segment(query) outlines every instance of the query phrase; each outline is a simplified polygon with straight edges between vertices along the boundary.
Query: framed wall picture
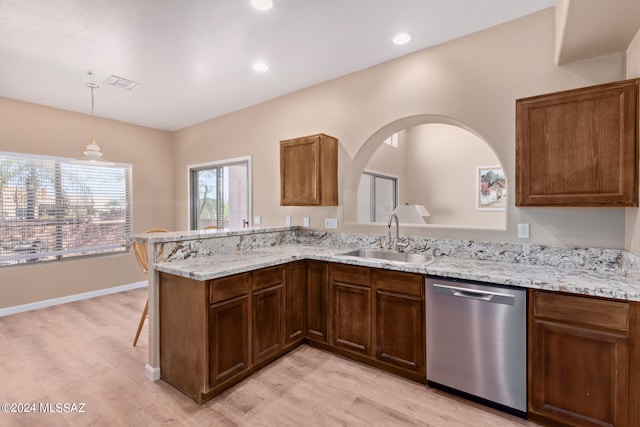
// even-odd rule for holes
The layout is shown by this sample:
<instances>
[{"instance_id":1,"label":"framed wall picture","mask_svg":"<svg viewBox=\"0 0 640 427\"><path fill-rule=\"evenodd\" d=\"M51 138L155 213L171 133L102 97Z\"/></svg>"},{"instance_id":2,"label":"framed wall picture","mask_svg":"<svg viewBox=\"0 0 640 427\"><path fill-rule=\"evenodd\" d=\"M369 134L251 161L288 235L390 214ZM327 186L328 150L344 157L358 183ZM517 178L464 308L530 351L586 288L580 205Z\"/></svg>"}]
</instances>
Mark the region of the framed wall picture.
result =
<instances>
[{"instance_id":1,"label":"framed wall picture","mask_svg":"<svg viewBox=\"0 0 640 427\"><path fill-rule=\"evenodd\" d=\"M490 211L504 211L506 208L507 193L506 180L501 167L497 166L482 166L477 169L476 209Z\"/></svg>"}]
</instances>

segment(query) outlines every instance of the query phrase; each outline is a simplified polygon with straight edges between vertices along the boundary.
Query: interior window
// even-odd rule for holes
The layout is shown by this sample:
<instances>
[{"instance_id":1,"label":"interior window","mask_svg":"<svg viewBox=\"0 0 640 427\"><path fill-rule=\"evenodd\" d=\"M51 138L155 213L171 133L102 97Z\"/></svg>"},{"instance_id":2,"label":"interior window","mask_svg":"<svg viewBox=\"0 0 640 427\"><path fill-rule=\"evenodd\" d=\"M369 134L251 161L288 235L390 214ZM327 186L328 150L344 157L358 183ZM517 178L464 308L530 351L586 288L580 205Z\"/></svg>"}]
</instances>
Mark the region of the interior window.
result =
<instances>
[{"instance_id":1,"label":"interior window","mask_svg":"<svg viewBox=\"0 0 640 427\"><path fill-rule=\"evenodd\" d=\"M385 144L390 146L394 148L398 148L398 133L395 133L392 135L384 141L382 142Z\"/></svg>"},{"instance_id":2,"label":"interior window","mask_svg":"<svg viewBox=\"0 0 640 427\"><path fill-rule=\"evenodd\" d=\"M397 206L397 196L398 178L370 172L363 172L358 190L359 216L359 222L386 222L389 216Z\"/></svg>"},{"instance_id":3,"label":"interior window","mask_svg":"<svg viewBox=\"0 0 640 427\"><path fill-rule=\"evenodd\" d=\"M0 243L0 266L60 260L64 258L127 251L126 236L131 233L131 166L124 164L108 167L74 164L71 159L0 152Z\"/></svg>"},{"instance_id":4,"label":"interior window","mask_svg":"<svg viewBox=\"0 0 640 427\"><path fill-rule=\"evenodd\" d=\"M190 226L192 230L203 229L210 226L239 228L249 224L250 218L250 157L190 166Z\"/></svg>"}]
</instances>

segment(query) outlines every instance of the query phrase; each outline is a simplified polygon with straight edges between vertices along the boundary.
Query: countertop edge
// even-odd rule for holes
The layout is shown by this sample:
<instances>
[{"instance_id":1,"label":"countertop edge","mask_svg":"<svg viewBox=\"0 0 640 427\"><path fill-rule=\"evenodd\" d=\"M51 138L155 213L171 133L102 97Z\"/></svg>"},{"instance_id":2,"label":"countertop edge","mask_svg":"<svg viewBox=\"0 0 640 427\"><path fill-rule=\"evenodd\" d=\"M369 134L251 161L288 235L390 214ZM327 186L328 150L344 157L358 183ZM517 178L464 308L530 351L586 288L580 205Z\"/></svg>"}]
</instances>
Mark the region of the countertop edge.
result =
<instances>
[{"instance_id":1,"label":"countertop edge","mask_svg":"<svg viewBox=\"0 0 640 427\"><path fill-rule=\"evenodd\" d=\"M164 243L186 241L235 236L286 231L294 231L300 229L300 226L269 226L261 227L257 226L238 229L232 229L228 228L201 230L166 232L161 232L142 234L133 234L126 239L130 242L155 243Z\"/></svg>"},{"instance_id":2,"label":"countertop edge","mask_svg":"<svg viewBox=\"0 0 640 427\"><path fill-rule=\"evenodd\" d=\"M287 247L288 252L281 250L272 254L268 248L242 252L230 262L224 263L229 254L159 263L154 266L159 271L201 281L210 280L296 261L308 260L338 263L412 273L526 288L552 291L630 301L640 301L640 285L631 278L619 274L607 273L598 273L588 270L532 265L522 265L499 262L461 259L442 256L421 264L374 259L343 255L349 248L332 249L323 251L316 247Z\"/></svg>"}]
</instances>

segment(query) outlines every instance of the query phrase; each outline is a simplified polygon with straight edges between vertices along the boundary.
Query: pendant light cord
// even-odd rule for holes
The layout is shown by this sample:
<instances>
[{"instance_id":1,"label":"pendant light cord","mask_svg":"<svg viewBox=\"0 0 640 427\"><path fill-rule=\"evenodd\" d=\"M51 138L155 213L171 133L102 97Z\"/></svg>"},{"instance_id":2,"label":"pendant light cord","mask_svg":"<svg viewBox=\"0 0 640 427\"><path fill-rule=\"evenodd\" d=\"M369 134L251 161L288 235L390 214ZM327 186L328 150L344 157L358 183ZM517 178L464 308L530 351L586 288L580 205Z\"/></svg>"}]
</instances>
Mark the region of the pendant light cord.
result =
<instances>
[{"instance_id":1,"label":"pendant light cord","mask_svg":"<svg viewBox=\"0 0 640 427\"><path fill-rule=\"evenodd\" d=\"M86 83L86 87L87 86L90 88L91 94L91 140L89 141L95 141L94 136L95 138L95 122L94 109L95 99L94 90L98 88L99 87L97 84L93 83Z\"/></svg>"},{"instance_id":2,"label":"pendant light cord","mask_svg":"<svg viewBox=\"0 0 640 427\"><path fill-rule=\"evenodd\" d=\"M91 90L91 139L94 140L95 123L94 118L94 88L92 85Z\"/></svg>"}]
</instances>

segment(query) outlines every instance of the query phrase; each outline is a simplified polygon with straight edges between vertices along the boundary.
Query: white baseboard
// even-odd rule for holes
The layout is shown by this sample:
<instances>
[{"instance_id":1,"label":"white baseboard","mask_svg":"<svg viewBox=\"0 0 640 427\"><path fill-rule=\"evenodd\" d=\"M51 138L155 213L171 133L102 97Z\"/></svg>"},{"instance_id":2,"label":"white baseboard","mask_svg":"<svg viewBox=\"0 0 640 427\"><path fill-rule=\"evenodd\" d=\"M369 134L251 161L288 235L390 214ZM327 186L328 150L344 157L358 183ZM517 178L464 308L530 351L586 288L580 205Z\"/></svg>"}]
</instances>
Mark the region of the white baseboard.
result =
<instances>
[{"instance_id":1,"label":"white baseboard","mask_svg":"<svg viewBox=\"0 0 640 427\"><path fill-rule=\"evenodd\" d=\"M145 366L145 377L150 380L152 381L156 381L160 379L160 372L161 374L160 368L155 368L151 367L148 363Z\"/></svg>"},{"instance_id":2,"label":"white baseboard","mask_svg":"<svg viewBox=\"0 0 640 427\"><path fill-rule=\"evenodd\" d=\"M0 317L23 312L71 302L121 292L134 289L142 288L147 286L147 281L141 281L130 284L107 288L89 292L77 294L56 298L15 306L0 309Z\"/></svg>"}]
</instances>

